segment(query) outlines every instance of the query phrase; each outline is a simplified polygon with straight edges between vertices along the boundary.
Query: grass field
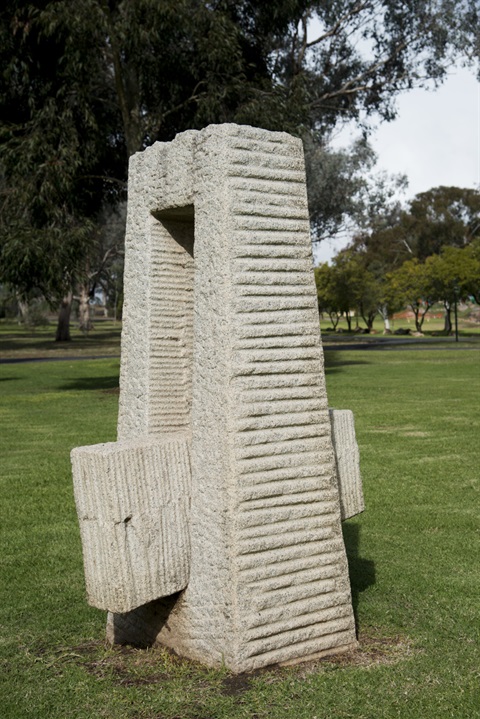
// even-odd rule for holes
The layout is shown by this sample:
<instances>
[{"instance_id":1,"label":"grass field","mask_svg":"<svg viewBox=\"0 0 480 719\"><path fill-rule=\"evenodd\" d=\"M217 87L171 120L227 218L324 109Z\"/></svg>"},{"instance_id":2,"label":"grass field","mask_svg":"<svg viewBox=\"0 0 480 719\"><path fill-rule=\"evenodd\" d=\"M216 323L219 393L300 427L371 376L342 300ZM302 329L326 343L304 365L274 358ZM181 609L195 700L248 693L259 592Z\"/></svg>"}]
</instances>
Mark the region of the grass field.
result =
<instances>
[{"instance_id":1,"label":"grass field","mask_svg":"<svg viewBox=\"0 0 480 719\"><path fill-rule=\"evenodd\" d=\"M344 524L360 643L358 653L289 668L275 668L238 678L175 658L160 649L143 651L104 645L105 614L86 605L82 572L81 549L75 514L68 453L73 446L115 439L118 359L0 365L2 462L0 485L1 528L0 641L0 716L4 719L65 719L243 719L366 719L452 717L459 719L480 718L480 547L479 500L480 350L450 350L326 351L327 381L331 406L355 410L367 510L362 516Z\"/></svg>"},{"instance_id":2,"label":"grass field","mask_svg":"<svg viewBox=\"0 0 480 719\"><path fill-rule=\"evenodd\" d=\"M35 357L39 358L78 357L115 356L120 355L120 343L121 323L100 319L95 321L93 329L86 336L72 323L71 330L72 342L55 342L55 324L42 326L32 330L12 321L0 320L0 359L28 358Z\"/></svg>"},{"instance_id":3,"label":"grass field","mask_svg":"<svg viewBox=\"0 0 480 719\"><path fill-rule=\"evenodd\" d=\"M32 330L11 320L0 320L0 359L63 358L115 357L120 355L121 322L97 318L94 323L94 328L86 335L79 330L73 322L71 326L72 342L55 342L55 322ZM342 343L405 344L405 336L383 336L383 323L380 317L375 320L373 334L367 335L347 331L347 324L343 318L339 323L337 332L328 331L332 324L326 317L320 321L325 345ZM424 327L424 337L414 338L408 336L407 341L417 346L430 345L449 347L455 342L455 337L442 335L443 321L439 312L437 317L433 317ZM459 328L459 339L460 343L476 344L480 349L480 324L470 321L465 317L460 317ZM392 328L415 329L413 321L403 319L393 321Z\"/></svg>"}]
</instances>

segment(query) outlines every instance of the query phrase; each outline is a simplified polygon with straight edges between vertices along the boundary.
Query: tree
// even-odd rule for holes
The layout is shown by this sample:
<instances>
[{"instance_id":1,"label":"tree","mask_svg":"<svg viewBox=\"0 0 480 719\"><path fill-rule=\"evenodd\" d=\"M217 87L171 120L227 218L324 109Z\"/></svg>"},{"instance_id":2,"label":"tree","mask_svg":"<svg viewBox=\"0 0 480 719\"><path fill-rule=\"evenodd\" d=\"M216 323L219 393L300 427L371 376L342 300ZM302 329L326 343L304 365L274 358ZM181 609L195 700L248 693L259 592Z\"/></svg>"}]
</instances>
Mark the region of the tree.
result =
<instances>
[{"instance_id":1,"label":"tree","mask_svg":"<svg viewBox=\"0 0 480 719\"><path fill-rule=\"evenodd\" d=\"M351 311L358 309L358 301L359 265L352 253L347 249L337 254L332 263L332 284L340 311L343 313L347 322L348 331L351 331Z\"/></svg>"},{"instance_id":2,"label":"tree","mask_svg":"<svg viewBox=\"0 0 480 719\"><path fill-rule=\"evenodd\" d=\"M430 255L442 252L443 248L452 247L463 248L480 236L480 193L474 189L450 187L438 187L415 196L405 210L398 204L384 205L379 213L371 218L369 230L358 234L350 245L364 256L365 264L380 281L388 274L399 268L408 260L417 259L421 262L425 261Z\"/></svg>"},{"instance_id":3,"label":"tree","mask_svg":"<svg viewBox=\"0 0 480 719\"><path fill-rule=\"evenodd\" d=\"M410 233L412 250L421 261L434 254L439 254L443 248L448 246L461 248L468 244L475 238L480 236L480 192L473 189L441 186L419 194L411 201L409 213L404 220L405 229Z\"/></svg>"},{"instance_id":4,"label":"tree","mask_svg":"<svg viewBox=\"0 0 480 719\"><path fill-rule=\"evenodd\" d=\"M388 284L386 294L392 304L397 304L401 306L409 306L414 314L416 331L421 332L426 314L437 300L436 289L432 286L431 278L424 265L416 259L405 261L402 266L387 275Z\"/></svg>"},{"instance_id":5,"label":"tree","mask_svg":"<svg viewBox=\"0 0 480 719\"><path fill-rule=\"evenodd\" d=\"M328 312L335 330L342 313L347 321L348 331L352 331L352 311L356 310L364 321L368 332L372 331L374 319L384 302L383 285L377 281L373 273L365 266L362 256L349 247L336 255L331 266L325 263L315 269L315 275L320 311Z\"/></svg>"},{"instance_id":6,"label":"tree","mask_svg":"<svg viewBox=\"0 0 480 719\"><path fill-rule=\"evenodd\" d=\"M95 300L97 290L102 290L107 304L109 294L117 295L121 288L118 284L118 275L119 269L123 269L123 250L126 214L126 203L121 203L116 208L108 207L102 214L99 224L95 230L96 234L94 249L86 259L83 272L79 275L77 283L77 295L73 297L78 301L79 328L84 332L88 332L92 327L90 316L90 303ZM116 313L116 306L114 306L114 316Z\"/></svg>"},{"instance_id":7,"label":"tree","mask_svg":"<svg viewBox=\"0 0 480 719\"><path fill-rule=\"evenodd\" d=\"M333 329L336 330L339 321L342 315L342 311L340 307L340 303L336 291L335 280L332 267L327 263L323 263L314 269L318 303L320 313L327 313L332 323Z\"/></svg>"},{"instance_id":8,"label":"tree","mask_svg":"<svg viewBox=\"0 0 480 719\"><path fill-rule=\"evenodd\" d=\"M348 247L336 255L333 261L334 276L336 280L337 291L342 299L349 332L351 328L351 311L356 310L365 323L367 332L371 332L373 328L373 322L380 309L385 302L382 282L378 281L374 274L367 265L365 255L359 252L353 247Z\"/></svg>"},{"instance_id":9,"label":"tree","mask_svg":"<svg viewBox=\"0 0 480 719\"><path fill-rule=\"evenodd\" d=\"M463 250L468 259L468 271L469 269L468 279L466 285L466 289L469 296L473 297L476 303L480 305L480 238L477 238Z\"/></svg>"},{"instance_id":10,"label":"tree","mask_svg":"<svg viewBox=\"0 0 480 719\"><path fill-rule=\"evenodd\" d=\"M85 273L86 259L93 251L99 217L105 206L123 201L128 156L157 140L170 140L180 130L203 127L212 122L232 121L289 131L321 143L338 124L352 119L363 123L375 113L388 120L394 115L393 100L398 93L426 80L440 81L453 57L465 52L474 42L477 13L475 0L404 0L393 5L385 0L326 2L295 0L266 3L259 0L85 0L6 0L0 11L0 112L0 187L2 195L2 245L0 249L0 276L25 294L40 287L53 304L62 296L67 307L78 277ZM311 208L317 229L323 225L321 201ZM314 19L320 29L314 39L307 38L307 26ZM329 202L325 225L340 215ZM339 165L340 176L357 170Z\"/></svg>"},{"instance_id":11,"label":"tree","mask_svg":"<svg viewBox=\"0 0 480 719\"><path fill-rule=\"evenodd\" d=\"M117 185L100 178L122 175L122 164L109 148L117 124L111 100L113 96L105 93L107 68L102 68L95 57L81 55L81 36L75 37L64 27L53 33L47 14L54 11L54 4L42 3L8 2L0 14L0 43L3 68L0 90L2 121L0 128L0 165L2 198L0 264L2 279L10 283L25 297L38 288L53 306L62 300L57 339L69 339L68 323L74 286L95 243L94 230L98 214L106 202L116 201ZM88 36L88 27L81 27L83 34ZM77 28L75 14L71 24Z\"/></svg>"},{"instance_id":12,"label":"tree","mask_svg":"<svg viewBox=\"0 0 480 719\"><path fill-rule=\"evenodd\" d=\"M438 301L443 302L445 310L445 321L444 330L447 334L452 332L452 322L451 315L452 309L461 299L465 300L471 295L478 295L478 288L480 284L480 262L472 255L472 251L467 248L463 249L455 247L444 247L439 255L432 255L425 260L425 271L432 289L432 293Z\"/></svg>"},{"instance_id":13,"label":"tree","mask_svg":"<svg viewBox=\"0 0 480 719\"><path fill-rule=\"evenodd\" d=\"M298 104L306 108L310 126L323 135L336 126L340 120L365 121L376 114L389 121L395 114L394 99L398 93L428 82L438 83L444 76L454 57L462 56L467 61L475 55L478 23L478 3L474 0L404 0L393 3L389 0L345 0L339 2L323 1L290 4L296 7L296 19L272 53L276 83L286 95L293 96ZM255 3L236 3L244 7L252 7Z\"/></svg>"},{"instance_id":14,"label":"tree","mask_svg":"<svg viewBox=\"0 0 480 719\"><path fill-rule=\"evenodd\" d=\"M377 218L380 213L392 212L392 198L406 184L406 178L400 175L389 176L385 173L372 173L377 157L365 138L354 141L350 146L344 149L333 149L329 147L328 142L316 140L309 135L304 135L304 141L309 209L312 238L314 244L341 234L346 234L349 230L370 225L372 218Z\"/></svg>"}]
</instances>

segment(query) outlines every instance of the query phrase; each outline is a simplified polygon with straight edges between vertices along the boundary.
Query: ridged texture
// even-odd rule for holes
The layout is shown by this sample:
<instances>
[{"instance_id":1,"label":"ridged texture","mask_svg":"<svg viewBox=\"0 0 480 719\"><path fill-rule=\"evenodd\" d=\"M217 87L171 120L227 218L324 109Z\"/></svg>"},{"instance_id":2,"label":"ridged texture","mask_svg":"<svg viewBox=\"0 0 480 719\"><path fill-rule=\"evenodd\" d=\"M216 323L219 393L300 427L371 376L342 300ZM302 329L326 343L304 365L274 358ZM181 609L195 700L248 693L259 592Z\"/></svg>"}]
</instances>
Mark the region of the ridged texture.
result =
<instances>
[{"instance_id":1,"label":"ridged texture","mask_svg":"<svg viewBox=\"0 0 480 719\"><path fill-rule=\"evenodd\" d=\"M191 221L168 223L168 229L158 220L152 219L152 245L149 306L150 324L149 328L148 427L149 435L164 432L189 431L190 425L193 337L193 258L182 245L193 246L193 213Z\"/></svg>"},{"instance_id":2,"label":"ridged texture","mask_svg":"<svg viewBox=\"0 0 480 719\"><path fill-rule=\"evenodd\" d=\"M233 453L238 484L234 539L238 554L238 623L245 630L240 654L254 666L284 661L355 641L344 549L341 536L338 498L318 323L318 310L313 278L303 160L288 143L261 142L254 149L246 143L233 140L230 147L229 185L233 199L231 209L235 241L231 246L232 318L233 429L235 433Z\"/></svg>"},{"instance_id":3,"label":"ridged texture","mask_svg":"<svg viewBox=\"0 0 480 719\"><path fill-rule=\"evenodd\" d=\"M360 465L359 451L356 439L353 412L349 410L341 410L329 409L332 431L332 436L335 452L341 512L342 520L355 516L364 511L364 503Z\"/></svg>"},{"instance_id":4,"label":"ridged texture","mask_svg":"<svg viewBox=\"0 0 480 719\"><path fill-rule=\"evenodd\" d=\"M87 592L90 604L99 608L120 612L126 612L162 596L184 589L188 581L190 552L189 527L190 466L188 439L178 436L157 441L110 443L77 448L72 453L74 488L82 541Z\"/></svg>"},{"instance_id":5,"label":"ridged texture","mask_svg":"<svg viewBox=\"0 0 480 719\"><path fill-rule=\"evenodd\" d=\"M185 297L192 294L192 258L181 243L187 239L187 247L193 238L193 216L186 222L165 223L160 219L162 210L173 207L192 207L194 186L193 155L197 133L192 131L169 143L157 143L130 157L127 223L125 245L124 300L121 355L118 438L122 440L173 431L184 426L191 394L189 373L191 369L191 305ZM190 353L189 361L185 368L184 357Z\"/></svg>"},{"instance_id":6,"label":"ridged texture","mask_svg":"<svg viewBox=\"0 0 480 719\"><path fill-rule=\"evenodd\" d=\"M191 500L191 570L187 589L170 602L162 600L123 615L109 615L109 635L113 641L160 642L193 659L243 672L277 662L290 662L352 646L356 642L345 552L341 532L338 493L325 386L316 295L313 276L302 144L288 135L232 125L208 127L195 135L178 136L172 144L154 146L135 161L129 196L143 208L141 221L136 222L134 205L128 249L129 286L138 297L129 300L126 339L127 357L122 359L122 385L119 435L125 438L131 430L153 434L189 427L191 432L192 491ZM191 293L191 264L173 228L162 222L158 211L193 203L195 211L195 249L192 408L188 418ZM137 326L145 328L145 353L140 352L141 335ZM143 279L135 272L136 262L146 271ZM178 185L180 199L172 201Z\"/></svg>"}]
</instances>

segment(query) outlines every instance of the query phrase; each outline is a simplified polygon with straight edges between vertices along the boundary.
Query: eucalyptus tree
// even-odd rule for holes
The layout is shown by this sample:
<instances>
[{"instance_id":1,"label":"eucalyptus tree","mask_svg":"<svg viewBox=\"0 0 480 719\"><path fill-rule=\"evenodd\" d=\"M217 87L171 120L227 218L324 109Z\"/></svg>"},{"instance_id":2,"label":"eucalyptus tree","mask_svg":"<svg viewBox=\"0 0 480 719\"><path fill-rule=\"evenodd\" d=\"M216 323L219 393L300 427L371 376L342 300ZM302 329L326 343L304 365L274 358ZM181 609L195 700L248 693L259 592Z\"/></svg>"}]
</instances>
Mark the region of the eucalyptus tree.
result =
<instances>
[{"instance_id":1,"label":"eucalyptus tree","mask_svg":"<svg viewBox=\"0 0 480 719\"><path fill-rule=\"evenodd\" d=\"M38 288L54 303L63 297L66 313L76 284L89 272L98 234L93 232L106 205L124 201L128 156L158 140L170 140L177 132L215 122L232 121L292 132L321 147L309 164L309 177L329 179L309 197L312 217L318 238L338 226L338 219L357 210L336 193L335 173L355 190L362 153L349 164L329 155L326 140L340 124L353 120L365 130L371 118L391 119L395 113L394 97L417 84L440 81L455 57L472 58L478 21L476 0L404 0L395 3L385 0L279 0L273 4L255 0L39 0L4 0L0 12L0 169L1 215L0 280L14 284L23 295Z\"/></svg>"},{"instance_id":2,"label":"eucalyptus tree","mask_svg":"<svg viewBox=\"0 0 480 719\"><path fill-rule=\"evenodd\" d=\"M430 274L426 269L426 265L416 258L405 261L402 266L387 275L387 293L390 297L392 302L404 307L409 305L414 315L416 331L421 332L426 315L438 299L438 293Z\"/></svg>"},{"instance_id":3,"label":"eucalyptus tree","mask_svg":"<svg viewBox=\"0 0 480 719\"><path fill-rule=\"evenodd\" d=\"M444 333L452 333L452 311L461 300L467 300L471 297L478 297L480 285L480 262L469 247L463 248L451 246L444 246L439 254L428 256L424 264L425 275L428 279L434 295L438 301L443 303L445 312Z\"/></svg>"}]
</instances>

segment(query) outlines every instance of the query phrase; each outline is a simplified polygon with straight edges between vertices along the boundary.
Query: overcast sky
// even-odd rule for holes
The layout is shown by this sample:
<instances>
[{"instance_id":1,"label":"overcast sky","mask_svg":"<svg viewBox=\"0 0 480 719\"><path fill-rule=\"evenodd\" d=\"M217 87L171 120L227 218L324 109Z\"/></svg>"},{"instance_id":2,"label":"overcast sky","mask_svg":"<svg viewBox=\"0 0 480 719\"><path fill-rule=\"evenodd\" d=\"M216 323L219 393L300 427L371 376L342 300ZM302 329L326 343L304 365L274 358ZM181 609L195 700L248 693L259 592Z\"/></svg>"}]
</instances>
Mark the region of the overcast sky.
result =
<instances>
[{"instance_id":1,"label":"overcast sky","mask_svg":"<svg viewBox=\"0 0 480 719\"><path fill-rule=\"evenodd\" d=\"M376 169L394 173L405 173L410 181L404 199L408 199L419 193L440 185L475 188L480 186L480 87L473 70L459 68L451 72L449 79L436 91L414 90L399 97L397 101L398 115L395 121L381 124L369 140L378 156ZM328 261L345 242L327 242L322 243L316 254L317 261Z\"/></svg>"}]
</instances>

